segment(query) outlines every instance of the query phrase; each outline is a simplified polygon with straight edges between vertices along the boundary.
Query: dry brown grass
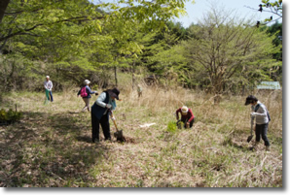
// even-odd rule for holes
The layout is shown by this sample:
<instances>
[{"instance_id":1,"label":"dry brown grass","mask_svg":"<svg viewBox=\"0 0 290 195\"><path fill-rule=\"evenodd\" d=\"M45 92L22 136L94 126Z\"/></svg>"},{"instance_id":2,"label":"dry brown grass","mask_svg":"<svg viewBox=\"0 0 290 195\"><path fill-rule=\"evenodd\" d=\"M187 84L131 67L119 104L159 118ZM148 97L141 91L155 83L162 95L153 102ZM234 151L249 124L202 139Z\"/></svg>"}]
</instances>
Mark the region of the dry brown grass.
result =
<instances>
[{"instance_id":1,"label":"dry brown grass","mask_svg":"<svg viewBox=\"0 0 290 195\"><path fill-rule=\"evenodd\" d=\"M0 186L30 186L47 187L52 186L65 187L208 187L282 187L282 97L280 93L257 96L268 108L272 118L268 135L272 145L271 152L266 152L262 143L256 152L248 149L253 142L248 144L246 140L250 133L250 108L243 105L245 97L233 96L224 98L220 105L214 106L212 97L201 92L187 90L180 88L166 91L157 87L149 87L143 86L143 96L139 99L136 92L125 86L121 86L121 101L116 103L118 107L115 113L118 126L130 141L123 143L102 141L98 146L90 142L91 126L89 113L79 113L84 103L74 92L54 93L55 102L48 105L43 104L44 94L13 93L2 98L6 108L17 103L20 110L24 112L24 118L21 123L0 127L1 166L0 175L2 179ZM174 111L184 104L192 108L196 121L192 129L185 129L168 132L168 124L175 121ZM139 126L146 123L157 123L149 127L143 128ZM111 134L115 129L111 122Z\"/></svg>"}]
</instances>

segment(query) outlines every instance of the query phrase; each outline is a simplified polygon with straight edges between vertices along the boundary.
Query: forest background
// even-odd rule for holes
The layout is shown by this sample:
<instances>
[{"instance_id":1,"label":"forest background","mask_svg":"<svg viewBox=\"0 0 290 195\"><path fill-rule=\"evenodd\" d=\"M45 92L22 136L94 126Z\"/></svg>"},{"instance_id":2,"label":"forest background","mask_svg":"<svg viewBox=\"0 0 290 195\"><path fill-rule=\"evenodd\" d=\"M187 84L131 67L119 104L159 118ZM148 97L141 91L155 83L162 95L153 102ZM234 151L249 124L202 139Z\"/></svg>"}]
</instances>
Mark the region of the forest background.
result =
<instances>
[{"instance_id":1,"label":"forest background","mask_svg":"<svg viewBox=\"0 0 290 195\"><path fill-rule=\"evenodd\" d=\"M256 29L256 21L245 20L222 8L213 4L211 10L198 24L193 24L186 28L182 27L181 23L170 22L170 18L184 12L184 1L172 1L166 6L161 3L151 4L145 1L139 6L134 6L133 1L129 1L128 6L119 7L113 3L104 3L94 4L88 1L79 1L50 3L45 1L41 3L16 1L11 1L7 9L7 13L1 23L1 45L0 50L3 54L1 60L3 65L1 69L1 91L22 90L42 91L42 87L38 84L43 81L43 75L54 77L55 91L62 90L73 85L79 86L86 77L100 88L105 88L110 85L118 86L118 70L132 74L132 87L136 86L135 79L154 76L161 86L167 87L174 84L188 88L205 90L215 95L217 103L222 94L228 93L245 95L247 91L253 90L260 81L279 81L282 85L282 42L279 38L282 34L282 24L273 22L270 26L264 25Z\"/></svg>"},{"instance_id":2,"label":"forest background","mask_svg":"<svg viewBox=\"0 0 290 195\"><path fill-rule=\"evenodd\" d=\"M282 91L269 91L258 93L255 87L262 81L278 81L283 89L282 42L282 24L267 18L259 22L237 16L231 11L212 3L210 10L198 24L193 24L186 28L180 23L171 22L172 18L184 13L184 1L171 1L167 0L153 1L115 1L121 4L100 2L94 4L85 0L42 1L26 0L4 0L9 3L0 18L0 73L1 91L0 98L1 108L10 109L17 105L24 115L20 123L9 125L1 131L3 151L1 162L1 185L27 187L38 186L94 187L98 186L113 187L246 187L282 187ZM111 165L107 161L89 157L96 153L88 142L89 132L81 123L90 123L88 116L71 112L81 106L81 102L74 97L85 79L89 79L92 83L91 88L99 91L116 86L122 91L121 95L129 100L119 103L118 119L123 118L118 124L131 130L123 132L136 139L132 150L114 143L110 145L106 143L96 154L100 154L105 159L113 160ZM247 94L258 94L275 117L271 124L270 137L273 141L273 150L270 157L264 154L248 153L243 138L248 137L248 110L242 105ZM172 126L173 122L168 113L184 104L193 107L198 120L194 131L176 131ZM48 106L42 105L43 97L43 83L45 75L50 75L54 84L53 92L57 100L65 100L65 103L57 102ZM126 180L119 178L119 172L109 172L119 162L128 169L133 167L129 159L133 157L141 165L140 175L136 176L132 173ZM263 10L272 9L274 15L282 18L282 3L278 1L271 2L264 0L260 2ZM235 170L249 169L253 168L246 162L249 157L259 166L255 171L235 175ZM149 121L157 122L158 126L144 131L136 126ZM113 151L111 156L105 156L107 147L129 152L119 156ZM83 152L85 146L87 153L77 153L82 160L78 162L70 152L73 148ZM157 147L160 151L141 158L135 151L155 151ZM136 85L141 85L144 91L142 100L136 97ZM144 111L142 120L136 118L139 108ZM195 168L187 175L183 175L187 166ZM112 174L116 174L111 181L104 180ZM257 180L260 170L265 178ZM236 161L236 155L241 157L242 163ZM26 136L33 136L32 140L27 141ZM196 151L185 150L184 145ZM155 143L147 146L151 138ZM177 151L181 152L186 156L179 156ZM177 162L189 163L181 166ZM156 165L160 173L155 173ZM211 132L218 136L212 138ZM101 173L106 175L100 180ZM77 170L72 176L71 170ZM29 133L24 135L19 131ZM15 139L20 140L16 145ZM203 141L199 142L200 135Z\"/></svg>"}]
</instances>

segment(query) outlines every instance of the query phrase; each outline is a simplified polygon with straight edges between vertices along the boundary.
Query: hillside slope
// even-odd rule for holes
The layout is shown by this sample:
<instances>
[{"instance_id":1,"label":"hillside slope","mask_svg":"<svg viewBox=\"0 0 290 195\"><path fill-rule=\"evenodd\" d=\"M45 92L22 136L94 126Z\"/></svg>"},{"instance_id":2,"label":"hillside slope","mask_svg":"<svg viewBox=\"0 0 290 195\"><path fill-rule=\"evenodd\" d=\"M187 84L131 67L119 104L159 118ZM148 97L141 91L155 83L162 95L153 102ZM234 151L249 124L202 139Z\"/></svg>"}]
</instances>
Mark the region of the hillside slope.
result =
<instances>
[{"instance_id":1,"label":"hillside slope","mask_svg":"<svg viewBox=\"0 0 290 195\"><path fill-rule=\"evenodd\" d=\"M159 88L149 88L144 86L143 96L139 99L136 92L123 87L120 96L122 101L117 102L116 119L119 129L122 129L127 141L123 143L102 141L98 144L91 143L91 129L90 112L80 112L84 104L81 98L77 98L75 91L69 91L61 93L54 93L54 102L44 105L44 93L28 93L20 92L3 95L2 107L6 109L11 108L16 104L24 116L20 122L7 126L0 126L0 187L142 187L282 187L282 176L283 172L282 161L282 97L280 93L260 96L260 100L268 106L272 119L269 129L268 136L271 143L271 152L266 152L262 141L257 150L251 150L254 139L249 144L245 141L250 134L250 108L243 105L245 97L225 97L219 106L213 106L211 96L207 96L203 92L191 91L179 88L165 91ZM169 125L175 122L174 111L184 104L192 108L196 121L191 129L174 129ZM116 130L111 121L111 134ZM156 123L148 127L139 126L149 123ZM92 96L91 105L96 100L96 96Z\"/></svg>"}]
</instances>

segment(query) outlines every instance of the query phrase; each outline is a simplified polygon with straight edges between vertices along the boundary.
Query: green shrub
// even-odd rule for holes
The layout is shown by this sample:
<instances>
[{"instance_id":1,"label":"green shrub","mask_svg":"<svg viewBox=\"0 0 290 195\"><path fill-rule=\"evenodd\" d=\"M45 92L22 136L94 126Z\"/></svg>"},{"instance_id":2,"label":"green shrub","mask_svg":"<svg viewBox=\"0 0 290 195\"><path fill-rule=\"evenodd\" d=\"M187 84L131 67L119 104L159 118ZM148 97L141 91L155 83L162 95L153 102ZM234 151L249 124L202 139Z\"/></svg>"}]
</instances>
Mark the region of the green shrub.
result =
<instances>
[{"instance_id":1,"label":"green shrub","mask_svg":"<svg viewBox=\"0 0 290 195\"><path fill-rule=\"evenodd\" d=\"M6 123L10 124L20 120L22 117L22 113L20 112L12 111L14 110L10 109L7 111L2 108L0 111L0 123Z\"/></svg>"},{"instance_id":2,"label":"green shrub","mask_svg":"<svg viewBox=\"0 0 290 195\"><path fill-rule=\"evenodd\" d=\"M167 126L167 131L173 133L175 133L177 131L177 127L176 122L172 121L170 121Z\"/></svg>"}]
</instances>

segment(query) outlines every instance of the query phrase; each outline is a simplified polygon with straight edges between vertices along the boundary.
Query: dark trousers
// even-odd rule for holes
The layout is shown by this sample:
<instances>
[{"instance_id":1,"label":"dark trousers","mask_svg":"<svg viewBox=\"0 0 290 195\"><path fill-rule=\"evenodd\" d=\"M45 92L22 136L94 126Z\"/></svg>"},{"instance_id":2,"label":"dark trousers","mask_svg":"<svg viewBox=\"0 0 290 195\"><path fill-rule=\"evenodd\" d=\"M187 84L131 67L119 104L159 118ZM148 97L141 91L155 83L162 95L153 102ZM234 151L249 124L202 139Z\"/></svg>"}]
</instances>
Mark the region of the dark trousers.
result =
<instances>
[{"instance_id":1,"label":"dark trousers","mask_svg":"<svg viewBox=\"0 0 290 195\"><path fill-rule=\"evenodd\" d=\"M187 119L185 120L181 119L181 120L184 124L184 128L186 128ZM192 127L194 122L194 117L193 120L190 122L189 127L190 129Z\"/></svg>"},{"instance_id":2,"label":"dark trousers","mask_svg":"<svg viewBox=\"0 0 290 195\"><path fill-rule=\"evenodd\" d=\"M105 139L106 140L111 140L110 130L109 117L108 112L105 116L104 114L101 119L96 118L94 114L91 112L92 130L92 140L94 143L96 138L99 142L99 129L100 123L101 125Z\"/></svg>"},{"instance_id":3,"label":"dark trousers","mask_svg":"<svg viewBox=\"0 0 290 195\"><path fill-rule=\"evenodd\" d=\"M194 122L194 117L191 122L190 120L189 127L190 129L192 127ZM180 120L183 122L184 126L183 127L186 128L187 119L183 120L183 119ZM178 126L179 130L181 127L179 126ZM178 124L177 123L177 125L178 125Z\"/></svg>"},{"instance_id":4,"label":"dark trousers","mask_svg":"<svg viewBox=\"0 0 290 195\"><path fill-rule=\"evenodd\" d=\"M262 125L256 124L256 141L257 143L258 141L259 143L261 136L264 141L265 146L270 146L270 145L269 141L267 137L268 123L266 124L260 124Z\"/></svg>"}]
</instances>

